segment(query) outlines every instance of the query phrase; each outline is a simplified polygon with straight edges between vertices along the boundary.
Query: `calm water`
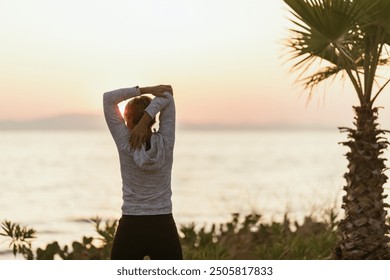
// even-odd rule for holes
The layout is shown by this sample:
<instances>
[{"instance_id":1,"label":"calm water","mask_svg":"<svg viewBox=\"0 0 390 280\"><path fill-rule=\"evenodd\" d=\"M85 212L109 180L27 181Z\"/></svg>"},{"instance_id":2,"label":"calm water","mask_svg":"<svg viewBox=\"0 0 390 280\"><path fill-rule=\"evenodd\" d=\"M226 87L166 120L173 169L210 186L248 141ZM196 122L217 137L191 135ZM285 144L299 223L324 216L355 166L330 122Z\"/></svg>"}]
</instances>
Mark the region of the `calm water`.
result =
<instances>
[{"instance_id":1,"label":"calm water","mask_svg":"<svg viewBox=\"0 0 390 280\"><path fill-rule=\"evenodd\" d=\"M334 131L194 131L178 130L172 179L174 211L177 224L186 224L193 221L201 224L226 221L233 212L248 213L255 210L263 214L265 220L281 218L286 211L299 220L304 215L335 205L339 206L347 163L343 155L348 150L337 143L346 138L335 129ZM0 131L0 146L0 220L7 219L34 227L38 232L38 238L34 243L37 247L57 239L62 244L68 244L84 235L94 235L92 225L84 221L96 215L106 218L120 218L121 194L121 184L118 159L114 143L107 131L80 132ZM4 251L8 243L0 236L0 251ZM0 258L10 257L3 254Z\"/></svg>"}]
</instances>

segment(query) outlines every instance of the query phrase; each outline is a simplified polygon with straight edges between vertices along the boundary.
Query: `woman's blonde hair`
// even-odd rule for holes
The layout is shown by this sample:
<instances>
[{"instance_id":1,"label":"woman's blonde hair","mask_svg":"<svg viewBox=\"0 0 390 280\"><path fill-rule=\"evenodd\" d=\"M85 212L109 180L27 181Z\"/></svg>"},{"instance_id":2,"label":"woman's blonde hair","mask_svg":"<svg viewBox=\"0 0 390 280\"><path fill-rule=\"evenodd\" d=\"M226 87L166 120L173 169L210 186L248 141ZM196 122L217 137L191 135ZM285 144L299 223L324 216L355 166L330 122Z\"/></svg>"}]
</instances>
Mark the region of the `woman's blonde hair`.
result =
<instances>
[{"instance_id":1,"label":"woman's blonde hair","mask_svg":"<svg viewBox=\"0 0 390 280\"><path fill-rule=\"evenodd\" d=\"M143 115L145 110L148 106L152 100L150 97L146 96L142 96L131 99L126 105L124 113L124 119L128 124L130 113L132 117L132 121L133 125L137 125L138 123L141 119ZM154 117L148 127L152 127L156 120Z\"/></svg>"}]
</instances>

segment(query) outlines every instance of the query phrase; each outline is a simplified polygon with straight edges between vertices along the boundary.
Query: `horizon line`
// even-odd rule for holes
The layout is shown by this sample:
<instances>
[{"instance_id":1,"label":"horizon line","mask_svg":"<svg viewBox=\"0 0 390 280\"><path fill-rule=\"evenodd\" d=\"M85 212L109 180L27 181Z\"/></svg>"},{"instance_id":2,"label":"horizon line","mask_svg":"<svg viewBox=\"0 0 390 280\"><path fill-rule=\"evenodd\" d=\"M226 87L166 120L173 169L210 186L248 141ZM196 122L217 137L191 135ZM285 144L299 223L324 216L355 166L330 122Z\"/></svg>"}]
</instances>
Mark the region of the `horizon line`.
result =
<instances>
[{"instance_id":1,"label":"horizon line","mask_svg":"<svg viewBox=\"0 0 390 280\"><path fill-rule=\"evenodd\" d=\"M51 116L20 120L4 119L0 119L0 130L35 130L39 129L48 130L59 130L64 129L73 130L87 129L94 130L106 128L103 115L90 113L65 113ZM337 129L337 126L326 124L319 124L314 123L310 124L288 123L281 122L275 123L225 123L219 122L201 123L187 122L186 121L177 123L177 128L181 129L196 130L224 130L228 129L241 130L270 130L274 129L297 130L324 130Z\"/></svg>"}]
</instances>

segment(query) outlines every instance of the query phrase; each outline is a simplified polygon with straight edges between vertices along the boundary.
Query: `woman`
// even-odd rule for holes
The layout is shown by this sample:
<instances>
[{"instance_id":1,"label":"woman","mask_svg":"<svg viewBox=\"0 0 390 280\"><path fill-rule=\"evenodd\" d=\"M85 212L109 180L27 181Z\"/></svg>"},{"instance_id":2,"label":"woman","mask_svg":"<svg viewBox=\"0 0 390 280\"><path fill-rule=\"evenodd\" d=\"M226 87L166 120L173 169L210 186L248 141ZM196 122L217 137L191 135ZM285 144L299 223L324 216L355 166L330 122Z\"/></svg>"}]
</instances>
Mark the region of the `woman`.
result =
<instances>
[{"instance_id":1,"label":"woman","mask_svg":"<svg viewBox=\"0 0 390 280\"><path fill-rule=\"evenodd\" d=\"M111 254L111 259L143 259L146 255L153 259L182 259L182 252L176 226L172 215L171 188L171 173L173 161L173 151L175 139L175 106L171 86L165 85L141 88L137 87L120 89L104 93L103 99L105 119L117 147L119 155L122 180L122 214L115 237ZM117 104L130 98L134 98L127 103L123 120ZM159 130L152 133L152 128L156 115L160 112ZM155 96L154 100L142 95L151 94Z\"/></svg>"}]
</instances>

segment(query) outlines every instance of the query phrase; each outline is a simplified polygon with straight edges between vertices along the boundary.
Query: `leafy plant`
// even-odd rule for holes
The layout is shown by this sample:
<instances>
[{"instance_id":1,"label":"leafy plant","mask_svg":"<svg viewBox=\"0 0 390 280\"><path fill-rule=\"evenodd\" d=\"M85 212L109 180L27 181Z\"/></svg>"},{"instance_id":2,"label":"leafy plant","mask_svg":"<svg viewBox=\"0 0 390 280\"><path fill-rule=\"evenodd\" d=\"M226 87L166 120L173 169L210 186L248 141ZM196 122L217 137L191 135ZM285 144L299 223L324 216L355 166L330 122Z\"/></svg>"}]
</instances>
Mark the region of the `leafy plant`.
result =
<instances>
[{"instance_id":1,"label":"leafy plant","mask_svg":"<svg viewBox=\"0 0 390 280\"><path fill-rule=\"evenodd\" d=\"M12 239L9 245L12 249L15 256L18 253L22 254L25 258L29 260L33 259L33 254L31 249L31 245L32 239L36 238L36 232L33 228L22 227L7 220L5 220L2 224L3 233L0 232L0 235L4 236L8 236Z\"/></svg>"},{"instance_id":2,"label":"leafy plant","mask_svg":"<svg viewBox=\"0 0 390 280\"><path fill-rule=\"evenodd\" d=\"M0 235L10 237L11 241L9 246L13 248L13 253L15 256L19 253L26 259L30 260L34 259L41 260L51 260L55 259L72 260L92 260L109 259L112 245L117 225L117 221L106 221L104 225L102 225L102 220L98 217L90 219L93 224L94 222L95 229L99 236L100 237L83 237L81 242L74 241L70 247L66 245L61 247L57 241L51 243L46 246L46 248L37 248L35 254L34 253L31 247L32 239L36 238L36 231L30 228L24 227L6 220L2 224L3 233L0 233Z\"/></svg>"},{"instance_id":3,"label":"leafy plant","mask_svg":"<svg viewBox=\"0 0 390 280\"><path fill-rule=\"evenodd\" d=\"M198 231L193 223L188 226L182 226L181 231L183 234L182 242L185 259L302 259L326 259L331 256L333 247L337 242L337 236L336 231L338 222L336 212L332 210L327 213L325 220L320 222L311 217L306 217L302 224L291 222L286 214L283 222L279 223L274 221L269 223L265 223L261 221L262 217L258 214L251 214L243 217L238 214L233 214L231 221L219 225L213 224L209 230L202 226Z\"/></svg>"},{"instance_id":4,"label":"leafy plant","mask_svg":"<svg viewBox=\"0 0 390 280\"><path fill-rule=\"evenodd\" d=\"M194 223L180 226L181 240L184 258L193 260L242 259L329 259L332 255L332 250L337 242L338 214L332 209L327 211L321 220L307 216L302 223L291 222L286 213L282 222L264 222L261 215L254 213L244 216L237 213L233 214L230 220L224 223L209 226L197 227ZM34 230L14 224L8 221L3 222L3 233L0 234L12 238L10 245L15 255L21 253L25 259L41 259L88 260L109 259L117 224L116 220L103 222L101 218L97 217L91 220L99 237L83 237L80 242L74 242L69 246L62 247L56 242L50 243L44 248L38 248L34 254L31 248L31 240L36 237Z\"/></svg>"}]
</instances>

